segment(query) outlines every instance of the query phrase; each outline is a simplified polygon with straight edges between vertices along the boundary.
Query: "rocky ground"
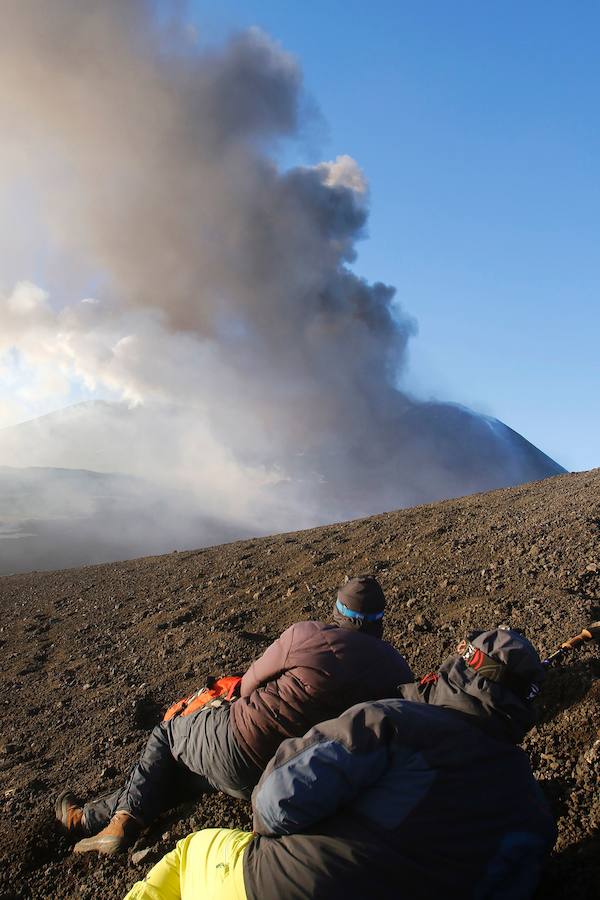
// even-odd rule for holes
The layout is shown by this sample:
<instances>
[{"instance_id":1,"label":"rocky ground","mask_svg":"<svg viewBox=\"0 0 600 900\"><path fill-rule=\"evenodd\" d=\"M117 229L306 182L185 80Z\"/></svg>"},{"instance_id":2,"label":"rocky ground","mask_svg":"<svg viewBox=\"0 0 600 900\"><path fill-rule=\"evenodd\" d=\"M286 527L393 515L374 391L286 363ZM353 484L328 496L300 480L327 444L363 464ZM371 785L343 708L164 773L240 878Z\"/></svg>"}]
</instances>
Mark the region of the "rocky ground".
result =
<instances>
[{"instance_id":1,"label":"rocky ground","mask_svg":"<svg viewBox=\"0 0 600 900\"><path fill-rule=\"evenodd\" d=\"M199 686L207 675L240 671L288 625L302 618L328 618L335 588L348 575L375 571L389 598L386 636L405 653L417 674L433 669L469 628L507 623L524 630L544 654L600 614L600 469L518 487L386 514L352 522L189 552L58 572L17 575L0 579L2 673L0 687L1 738L0 743L0 898L119 898L177 838L206 825L248 827L248 805L222 797L209 797L167 815L125 856L100 860L94 855L75 857L53 822L53 798L64 785L73 786L86 798L118 787L144 743L148 732L169 702ZM596 898L600 889L600 682L600 650L588 645L549 674L539 724L525 742L537 776L557 815L560 834L539 898Z\"/></svg>"}]
</instances>

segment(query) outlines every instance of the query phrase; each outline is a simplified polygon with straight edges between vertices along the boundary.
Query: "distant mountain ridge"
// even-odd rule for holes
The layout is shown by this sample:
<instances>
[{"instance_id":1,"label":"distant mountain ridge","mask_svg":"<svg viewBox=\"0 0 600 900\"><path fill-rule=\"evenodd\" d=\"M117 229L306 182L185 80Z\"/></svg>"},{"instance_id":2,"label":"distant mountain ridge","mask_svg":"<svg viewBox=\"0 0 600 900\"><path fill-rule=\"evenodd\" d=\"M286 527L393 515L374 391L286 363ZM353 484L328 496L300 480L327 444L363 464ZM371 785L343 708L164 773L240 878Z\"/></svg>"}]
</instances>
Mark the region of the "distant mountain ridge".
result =
<instances>
[{"instance_id":1,"label":"distant mountain ridge","mask_svg":"<svg viewBox=\"0 0 600 900\"><path fill-rule=\"evenodd\" d=\"M123 403L95 401L72 406L0 431L0 573L110 561L193 546L206 546L238 538L297 529L532 481L565 473L561 466L504 423L449 403L408 403L381 427L377 442L355 428L339 443L280 459L238 459L225 450L217 460L209 429L203 432L190 410L169 405L131 408Z\"/></svg>"}]
</instances>

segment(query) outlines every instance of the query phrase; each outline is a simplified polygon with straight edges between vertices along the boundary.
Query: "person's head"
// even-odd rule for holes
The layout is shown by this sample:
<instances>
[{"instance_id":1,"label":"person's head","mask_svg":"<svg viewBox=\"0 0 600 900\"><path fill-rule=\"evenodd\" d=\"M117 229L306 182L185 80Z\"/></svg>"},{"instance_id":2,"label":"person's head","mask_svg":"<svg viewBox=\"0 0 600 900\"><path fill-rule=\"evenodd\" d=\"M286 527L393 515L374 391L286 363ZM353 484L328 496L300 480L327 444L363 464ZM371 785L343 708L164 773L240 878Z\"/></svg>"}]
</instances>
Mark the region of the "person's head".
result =
<instances>
[{"instance_id":1,"label":"person's head","mask_svg":"<svg viewBox=\"0 0 600 900\"><path fill-rule=\"evenodd\" d=\"M519 632L503 625L490 631L474 631L457 645L457 653L471 672L512 692L524 703L531 703L538 695L545 672L537 652L531 643Z\"/></svg>"},{"instance_id":2,"label":"person's head","mask_svg":"<svg viewBox=\"0 0 600 900\"><path fill-rule=\"evenodd\" d=\"M455 654L445 661L437 675L433 675L432 700L433 704L453 708L476 717L484 727L490 727L501 736L518 743L537 720L533 701L538 694L545 674L544 668L534 647L520 632L501 626L492 630L471 632L458 646Z\"/></svg>"},{"instance_id":3,"label":"person's head","mask_svg":"<svg viewBox=\"0 0 600 900\"><path fill-rule=\"evenodd\" d=\"M334 620L339 627L357 630L364 632L376 637L381 637L383 632L383 618L385 606L385 598L382 588L376 579L370 575L361 575L350 579L339 588L333 614Z\"/></svg>"}]
</instances>

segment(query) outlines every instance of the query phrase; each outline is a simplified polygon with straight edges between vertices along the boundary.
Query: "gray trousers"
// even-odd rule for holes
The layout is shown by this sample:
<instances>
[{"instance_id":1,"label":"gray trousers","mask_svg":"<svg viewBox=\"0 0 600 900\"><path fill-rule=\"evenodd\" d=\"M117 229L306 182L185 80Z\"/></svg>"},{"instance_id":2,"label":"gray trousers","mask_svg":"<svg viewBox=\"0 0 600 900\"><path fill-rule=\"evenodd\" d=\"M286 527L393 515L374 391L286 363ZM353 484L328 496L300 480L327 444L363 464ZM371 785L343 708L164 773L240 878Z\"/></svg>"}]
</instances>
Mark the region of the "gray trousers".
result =
<instances>
[{"instance_id":1,"label":"gray trousers","mask_svg":"<svg viewBox=\"0 0 600 900\"><path fill-rule=\"evenodd\" d=\"M230 703L215 707L206 707L189 716L178 716L155 727L138 762L133 769L124 788L86 804L83 813L83 822L87 832L93 834L101 830L118 810L128 812L144 825L148 825L161 813L186 800L219 790L240 799L248 799L262 772L254 763L247 759L235 741L229 721Z\"/></svg>"}]
</instances>

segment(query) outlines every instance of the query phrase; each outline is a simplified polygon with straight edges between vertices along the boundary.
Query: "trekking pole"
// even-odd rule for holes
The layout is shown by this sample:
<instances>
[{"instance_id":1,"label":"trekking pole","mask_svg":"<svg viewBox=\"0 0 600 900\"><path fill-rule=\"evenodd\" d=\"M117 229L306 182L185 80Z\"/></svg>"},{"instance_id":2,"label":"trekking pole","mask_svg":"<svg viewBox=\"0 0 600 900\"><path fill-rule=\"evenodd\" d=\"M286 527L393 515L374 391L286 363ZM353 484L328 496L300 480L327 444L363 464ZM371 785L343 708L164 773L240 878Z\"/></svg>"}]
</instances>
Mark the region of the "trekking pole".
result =
<instances>
[{"instance_id":1,"label":"trekking pole","mask_svg":"<svg viewBox=\"0 0 600 900\"><path fill-rule=\"evenodd\" d=\"M550 666L557 660L561 659L573 649L582 643L591 640L600 643L600 621L592 623L584 628L580 633L570 638L566 641L555 651L547 658L541 664L545 666Z\"/></svg>"}]
</instances>

